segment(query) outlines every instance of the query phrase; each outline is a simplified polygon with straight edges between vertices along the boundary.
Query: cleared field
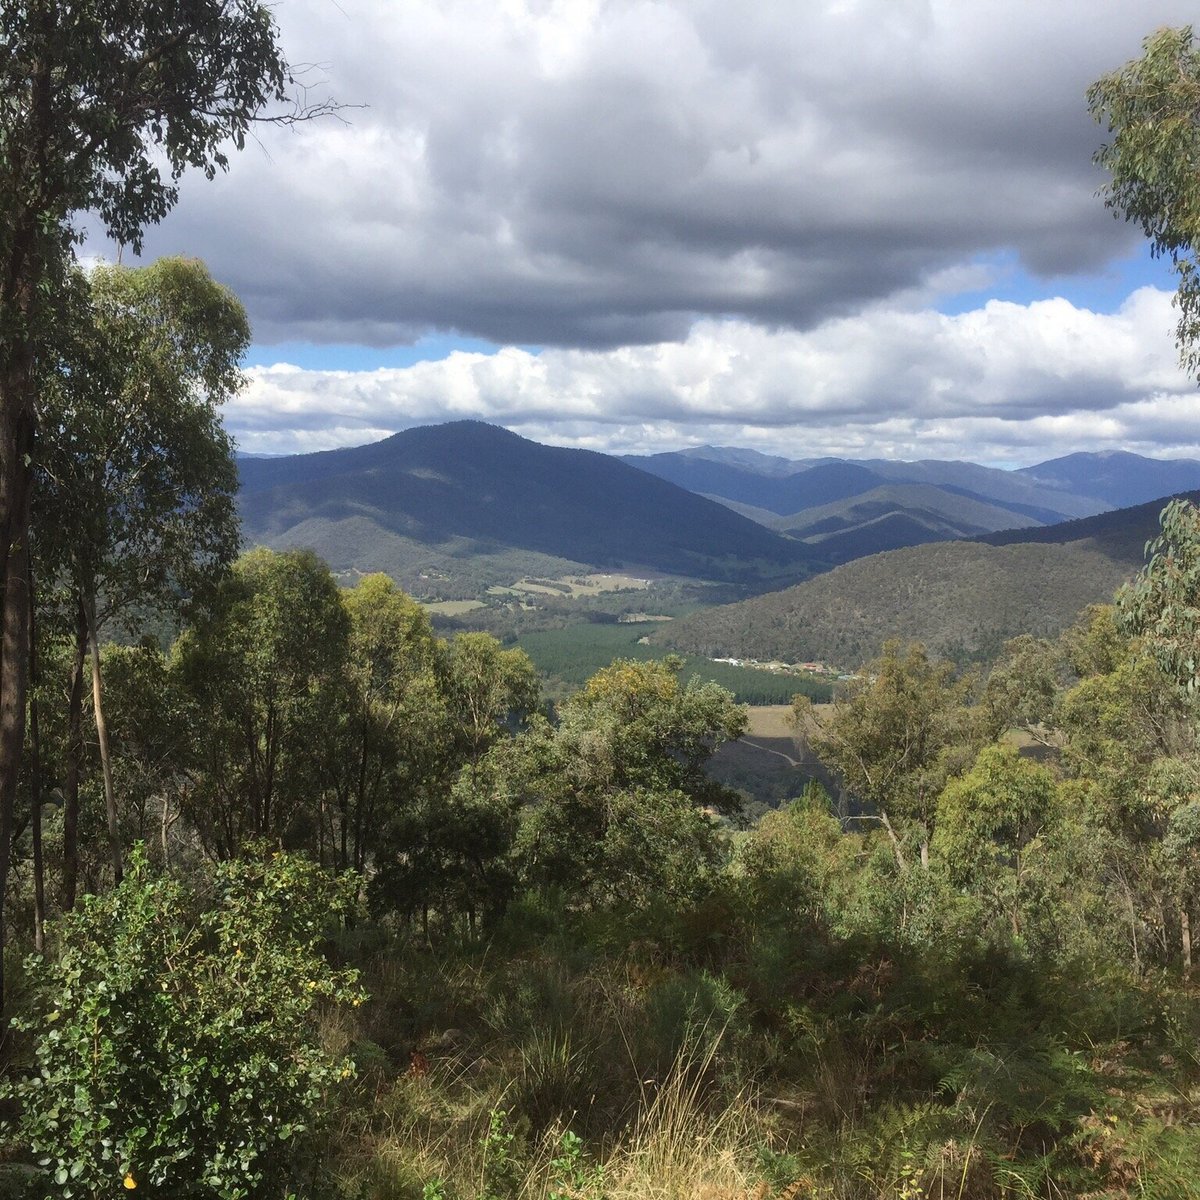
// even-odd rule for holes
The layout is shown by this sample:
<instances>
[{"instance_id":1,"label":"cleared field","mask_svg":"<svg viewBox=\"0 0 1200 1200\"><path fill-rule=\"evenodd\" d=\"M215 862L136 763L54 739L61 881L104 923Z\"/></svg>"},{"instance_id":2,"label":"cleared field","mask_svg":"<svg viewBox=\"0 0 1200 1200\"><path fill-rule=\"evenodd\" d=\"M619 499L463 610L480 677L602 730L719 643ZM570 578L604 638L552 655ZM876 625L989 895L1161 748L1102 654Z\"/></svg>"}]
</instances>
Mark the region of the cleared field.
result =
<instances>
[{"instance_id":1,"label":"cleared field","mask_svg":"<svg viewBox=\"0 0 1200 1200\"><path fill-rule=\"evenodd\" d=\"M422 605L428 612L448 616L459 616L486 606L480 600L453 600L427 603Z\"/></svg>"},{"instance_id":2,"label":"cleared field","mask_svg":"<svg viewBox=\"0 0 1200 1200\"><path fill-rule=\"evenodd\" d=\"M595 595L613 591L644 590L650 587L653 580L619 574L601 574L597 573L584 576L577 576L561 581L571 583L579 595Z\"/></svg>"},{"instance_id":3,"label":"cleared field","mask_svg":"<svg viewBox=\"0 0 1200 1200\"><path fill-rule=\"evenodd\" d=\"M614 592L647 590L653 581L647 578L618 574L593 573L585 575L565 575L555 578L528 577L520 579L508 586L495 585L487 589L488 595L499 596L543 595L570 598L590 597Z\"/></svg>"},{"instance_id":4,"label":"cleared field","mask_svg":"<svg viewBox=\"0 0 1200 1200\"><path fill-rule=\"evenodd\" d=\"M767 738L792 738L793 728L790 722L792 710L790 704L774 704L772 705L755 705L750 708L748 732L751 736Z\"/></svg>"}]
</instances>

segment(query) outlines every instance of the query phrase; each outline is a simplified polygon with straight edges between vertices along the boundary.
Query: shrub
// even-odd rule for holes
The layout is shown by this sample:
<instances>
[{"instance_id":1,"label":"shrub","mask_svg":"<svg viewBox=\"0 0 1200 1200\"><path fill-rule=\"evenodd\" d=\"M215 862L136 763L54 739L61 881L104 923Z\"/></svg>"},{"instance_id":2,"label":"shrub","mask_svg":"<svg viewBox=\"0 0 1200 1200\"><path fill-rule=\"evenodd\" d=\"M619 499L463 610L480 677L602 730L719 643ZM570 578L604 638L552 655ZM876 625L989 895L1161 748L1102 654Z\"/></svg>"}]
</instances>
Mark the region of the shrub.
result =
<instances>
[{"instance_id":1,"label":"shrub","mask_svg":"<svg viewBox=\"0 0 1200 1200\"><path fill-rule=\"evenodd\" d=\"M315 1031L316 1009L324 1003L362 1003L353 972L332 970L317 947L329 919L350 904L351 887L297 856L225 864L213 874L211 894L202 898L173 878L155 875L138 853L123 884L106 895L89 897L58 925L59 955L55 961L31 960L35 997L31 1014L14 1024L36 1038L36 1072L10 1089L21 1106L17 1132L46 1171L45 1195L65 1199L109 1197L142 1186L152 1194L230 1200L293 1196L313 1161L317 1114L327 1111L329 1090L354 1071L351 1063L322 1052Z\"/></svg>"}]
</instances>

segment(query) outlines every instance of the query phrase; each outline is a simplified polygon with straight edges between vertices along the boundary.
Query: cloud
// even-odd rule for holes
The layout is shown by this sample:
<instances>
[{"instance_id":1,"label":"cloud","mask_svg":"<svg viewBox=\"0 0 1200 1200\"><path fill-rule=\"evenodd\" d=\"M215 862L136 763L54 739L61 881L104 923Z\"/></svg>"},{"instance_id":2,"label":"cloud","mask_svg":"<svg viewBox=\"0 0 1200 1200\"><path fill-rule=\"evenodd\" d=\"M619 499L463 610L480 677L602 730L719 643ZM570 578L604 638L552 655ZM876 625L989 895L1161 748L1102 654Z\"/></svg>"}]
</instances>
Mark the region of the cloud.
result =
<instances>
[{"instance_id":1,"label":"cloud","mask_svg":"<svg viewBox=\"0 0 1200 1200\"><path fill-rule=\"evenodd\" d=\"M337 97L369 106L289 131L265 127L224 178L186 181L181 207L147 238L147 253L197 253L246 300L260 341L297 340L392 345L439 328L513 344L606 348L686 339L694 323L732 318L769 329L810 330L893 298L951 287L979 256L1013 251L1027 270L1052 275L1093 270L1134 243L1134 232L1110 218L1094 195L1100 180L1089 161L1101 135L1085 111L1083 91L1091 80L1137 53L1141 37L1156 25L1190 18L1183 0L1073 0L1037 5L1006 0L843 0L839 3L730 5L724 0L392 0L291 0L277 10L292 60L323 63Z\"/></svg>"},{"instance_id":2,"label":"cloud","mask_svg":"<svg viewBox=\"0 0 1200 1200\"><path fill-rule=\"evenodd\" d=\"M703 320L681 341L598 350L504 348L492 354L456 352L439 361L372 371L313 371L283 364L251 369L248 388L227 411L227 422L245 451L288 452L367 442L412 425L464 418L488 419L537 440L621 452L710 443L746 445L794 456L970 457L978 461L1029 463L1058 450L1126 448L1200 455L1200 415L1193 386L1176 365L1171 296L1147 287L1134 293L1115 314L1097 314L1058 298L1021 305L997 301L958 315L884 308L827 321L809 330L771 329L743 320Z\"/></svg>"}]
</instances>

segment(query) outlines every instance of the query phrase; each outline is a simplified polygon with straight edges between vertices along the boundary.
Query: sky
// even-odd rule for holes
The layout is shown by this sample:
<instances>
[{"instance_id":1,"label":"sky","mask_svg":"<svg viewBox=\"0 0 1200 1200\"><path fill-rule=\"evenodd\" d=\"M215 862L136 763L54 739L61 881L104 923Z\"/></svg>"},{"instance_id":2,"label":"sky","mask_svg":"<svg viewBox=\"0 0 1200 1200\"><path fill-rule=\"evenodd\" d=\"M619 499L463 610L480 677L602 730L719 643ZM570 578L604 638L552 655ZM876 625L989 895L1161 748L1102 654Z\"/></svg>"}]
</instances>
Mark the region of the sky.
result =
<instances>
[{"instance_id":1,"label":"sky","mask_svg":"<svg viewBox=\"0 0 1200 1200\"><path fill-rule=\"evenodd\" d=\"M1079 450L1130 450L1159 457L1200 456L1200 395L1176 365L1170 265L1151 260L1141 234L1105 210L1093 156L1105 133L1086 112L1087 84L1137 55L1146 33L1193 18L1194 6L1177 0L677 0L282 0L274 9L286 53L314 94L342 102L341 115L286 128L264 125L216 180L185 176L179 207L147 235L143 256L196 255L244 301L255 331L246 387L225 418L243 452L289 453L365 443L414 425L480 417L542 442L628 454L728 444L794 457L962 458L1003 466L1025 465ZM112 256L96 238L85 252Z\"/></svg>"}]
</instances>

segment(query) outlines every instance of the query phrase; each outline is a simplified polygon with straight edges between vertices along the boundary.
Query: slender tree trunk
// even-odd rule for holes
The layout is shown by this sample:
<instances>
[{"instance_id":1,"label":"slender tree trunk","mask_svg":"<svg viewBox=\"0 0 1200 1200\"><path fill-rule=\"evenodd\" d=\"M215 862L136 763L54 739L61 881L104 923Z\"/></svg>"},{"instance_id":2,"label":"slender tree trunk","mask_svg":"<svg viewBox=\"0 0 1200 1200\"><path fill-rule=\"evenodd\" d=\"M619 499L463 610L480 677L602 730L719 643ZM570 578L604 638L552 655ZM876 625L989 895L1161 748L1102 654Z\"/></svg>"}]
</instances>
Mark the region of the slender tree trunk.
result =
<instances>
[{"instance_id":1,"label":"slender tree trunk","mask_svg":"<svg viewBox=\"0 0 1200 1200\"><path fill-rule=\"evenodd\" d=\"M325 852L327 816L327 801L325 792L322 790L318 800L318 834L317 859L320 866L324 867L328 865L326 861Z\"/></svg>"},{"instance_id":2,"label":"slender tree trunk","mask_svg":"<svg viewBox=\"0 0 1200 1200\"><path fill-rule=\"evenodd\" d=\"M162 802L162 808L160 828L160 835L163 869L165 873L169 873L170 869L169 836L170 827L172 823L170 793L164 791Z\"/></svg>"},{"instance_id":3,"label":"slender tree trunk","mask_svg":"<svg viewBox=\"0 0 1200 1200\"><path fill-rule=\"evenodd\" d=\"M42 763L37 688L39 682L36 623L36 599L33 580L32 554L27 552L27 567L29 582L29 671L30 675L29 712L31 760L30 765L31 818L34 894L34 946L39 955L44 951L44 932L46 916L42 816Z\"/></svg>"},{"instance_id":4,"label":"slender tree trunk","mask_svg":"<svg viewBox=\"0 0 1200 1200\"><path fill-rule=\"evenodd\" d=\"M1128 906L1131 932L1131 945L1133 957L1135 975L1141 976L1141 962L1139 942L1137 928L1137 913L1132 891L1122 871L1119 875Z\"/></svg>"},{"instance_id":5,"label":"slender tree trunk","mask_svg":"<svg viewBox=\"0 0 1200 1200\"><path fill-rule=\"evenodd\" d=\"M5 1003L4 951L7 941L5 898L10 867L17 787L25 732L29 637L28 557L30 466L32 447L32 352L16 355L0 383L0 602L3 606L0 616L0 1013Z\"/></svg>"},{"instance_id":6,"label":"slender tree trunk","mask_svg":"<svg viewBox=\"0 0 1200 1200\"><path fill-rule=\"evenodd\" d=\"M36 408L35 333L44 244L38 226L45 216L46 197L38 190L26 195L17 206L0 217L7 224L6 254L0 266L0 615L0 1015L5 1003L6 894L11 860L15 800L25 734L29 641L28 548ZM28 160L9 165L33 181L44 180L49 156L53 82L49 66L43 59L30 63L31 117ZM53 8L46 4L37 15L44 34L53 29Z\"/></svg>"},{"instance_id":7,"label":"slender tree trunk","mask_svg":"<svg viewBox=\"0 0 1200 1200\"><path fill-rule=\"evenodd\" d=\"M68 718L68 756L64 794L62 906L64 911L70 911L75 903L79 872L78 832L79 820L79 793L83 751L82 717L84 664L88 646L87 621L81 604L77 607L73 661L69 685Z\"/></svg>"},{"instance_id":8,"label":"slender tree trunk","mask_svg":"<svg viewBox=\"0 0 1200 1200\"><path fill-rule=\"evenodd\" d=\"M338 870L344 870L348 867L350 812L350 799L348 791L344 787L339 787L338 807L339 815Z\"/></svg>"},{"instance_id":9,"label":"slender tree trunk","mask_svg":"<svg viewBox=\"0 0 1200 1200\"><path fill-rule=\"evenodd\" d=\"M1184 976L1189 979L1192 971L1192 941L1189 910L1186 904L1181 904L1179 913L1182 947Z\"/></svg>"},{"instance_id":10,"label":"slender tree trunk","mask_svg":"<svg viewBox=\"0 0 1200 1200\"><path fill-rule=\"evenodd\" d=\"M89 596L86 601L86 609L91 656L94 716L101 760L110 854L115 886L121 884L123 872L120 835L107 728L103 710L103 693L100 657L96 624L94 597Z\"/></svg>"},{"instance_id":11,"label":"slender tree trunk","mask_svg":"<svg viewBox=\"0 0 1200 1200\"><path fill-rule=\"evenodd\" d=\"M901 874L907 873L907 863L898 838L885 809L880 809L880 819L889 837L897 864Z\"/></svg>"}]
</instances>

